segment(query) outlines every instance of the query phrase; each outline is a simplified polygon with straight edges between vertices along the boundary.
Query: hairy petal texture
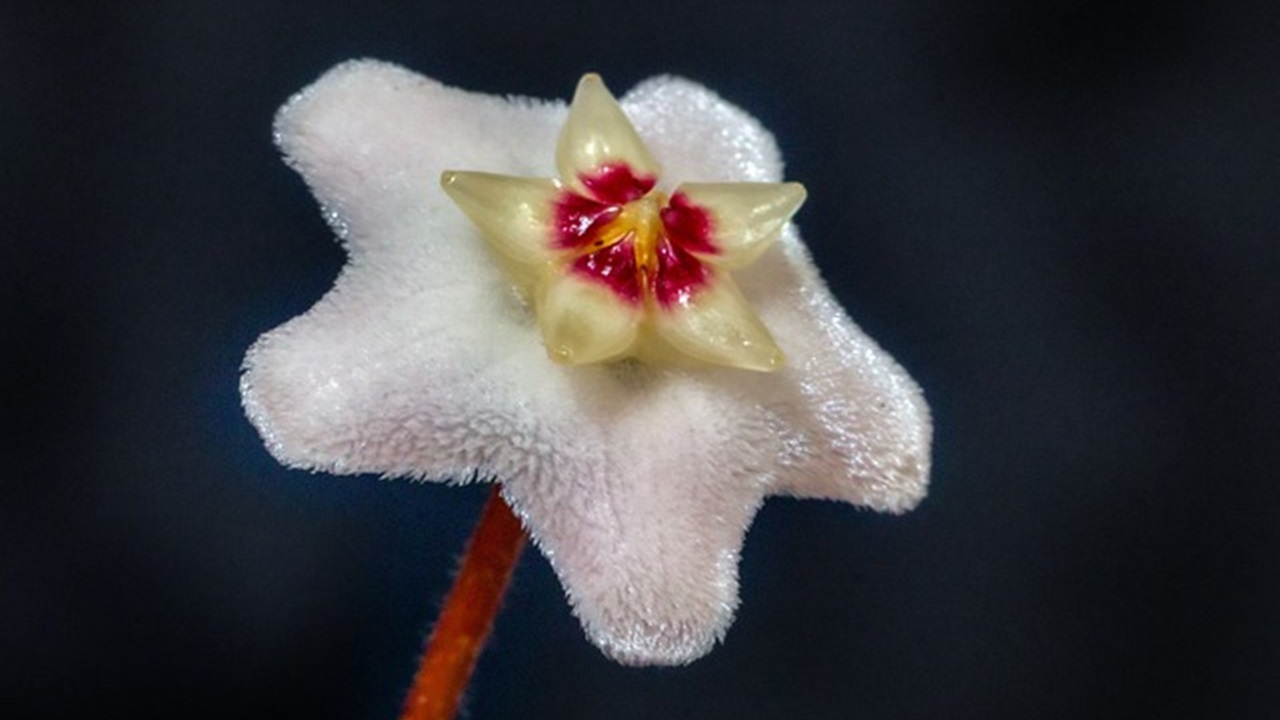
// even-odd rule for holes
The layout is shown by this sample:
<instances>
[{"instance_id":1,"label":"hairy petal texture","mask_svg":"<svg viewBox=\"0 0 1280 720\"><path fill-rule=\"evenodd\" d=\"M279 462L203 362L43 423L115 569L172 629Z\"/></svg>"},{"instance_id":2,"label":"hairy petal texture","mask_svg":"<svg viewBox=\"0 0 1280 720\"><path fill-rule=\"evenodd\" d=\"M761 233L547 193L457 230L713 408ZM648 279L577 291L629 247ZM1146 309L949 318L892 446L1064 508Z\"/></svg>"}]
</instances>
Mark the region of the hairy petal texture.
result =
<instances>
[{"instance_id":1,"label":"hairy petal texture","mask_svg":"<svg viewBox=\"0 0 1280 720\"><path fill-rule=\"evenodd\" d=\"M539 544L562 579L575 610L591 639L618 661L639 664L686 662L702 655L723 635L737 606L737 564L745 532L764 495L765 474L761 472L777 442L766 420L741 396L700 392L698 380L643 371L630 378L613 380L630 386L624 402L611 392L583 398L583 423L607 429L603 445L607 474L590 479L590 490L565 493L562 503L543 503L543 494L565 492L543 484L560 484L559 477L506 486L514 508L536 530Z\"/></svg>"},{"instance_id":2,"label":"hairy petal texture","mask_svg":"<svg viewBox=\"0 0 1280 720\"><path fill-rule=\"evenodd\" d=\"M364 61L340 65L286 104L277 118L277 142L316 195L351 259L331 291L305 314L264 335L247 354L241 385L245 409L278 460L297 468L437 480L501 479L504 492L555 569L590 639L619 661L638 664L687 663L708 651L730 625L737 602L737 561L746 529L764 497L775 494L838 499L883 511L904 512L924 497L929 467L930 426L927 408L916 384L833 302L791 225L770 245L741 233L741 253L760 252L757 262L736 272L733 281L789 356L787 366L767 376L728 368L664 369L632 362L568 367L549 361L533 314L472 222L455 210L436 184L445 167L485 168L508 175L548 176L556 160L548 154L566 117L564 104L496 98L454 90L391 65ZM662 165L665 177L702 182L777 182L782 167L771 137L753 119L698 85L665 76L645 82L621 100L652 158L637 158L614 138L599 157L623 156L642 171ZM601 337L572 339L582 351L607 355L630 340L633 329L624 322ZM512 194L539 198L545 187L512 187ZM702 190L712 211L732 201L714 199L715 187ZM769 211L742 232L769 225ZM523 240L500 252L526 252ZM578 167L595 160L560 159Z\"/></svg>"}]
</instances>

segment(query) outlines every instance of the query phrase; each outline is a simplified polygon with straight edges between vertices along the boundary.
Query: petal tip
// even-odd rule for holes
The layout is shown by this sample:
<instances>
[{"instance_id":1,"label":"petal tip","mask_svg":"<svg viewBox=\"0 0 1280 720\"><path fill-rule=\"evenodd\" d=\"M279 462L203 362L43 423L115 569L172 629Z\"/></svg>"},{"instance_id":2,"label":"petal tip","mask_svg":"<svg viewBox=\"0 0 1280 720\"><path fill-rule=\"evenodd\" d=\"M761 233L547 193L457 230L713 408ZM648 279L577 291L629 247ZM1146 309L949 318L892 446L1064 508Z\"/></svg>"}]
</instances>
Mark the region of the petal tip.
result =
<instances>
[{"instance_id":1,"label":"petal tip","mask_svg":"<svg viewBox=\"0 0 1280 720\"><path fill-rule=\"evenodd\" d=\"M641 139L616 98L610 91L599 74L587 73L580 79L569 107L568 114L556 146L556 164L562 180L573 185L583 194L593 195L580 179L582 175L593 175L612 164L624 163L635 177L656 177L660 169Z\"/></svg>"},{"instance_id":2,"label":"petal tip","mask_svg":"<svg viewBox=\"0 0 1280 720\"><path fill-rule=\"evenodd\" d=\"M774 372L780 369L786 365L786 358L784 353L779 348L775 347L763 359L762 365L758 369L763 372Z\"/></svg>"},{"instance_id":3,"label":"petal tip","mask_svg":"<svg viewBox=\"0 0 1280 720\"><path fill-rule=\"evenodd\" d=\"M581 77L575 89L574 95L571 101L571 106L588 107L596 108L617 106L620 112L620 105L600 74L593 72L588 72Z\"/></svg>"},{"instance_id":4,"label":"petal tip","mask_svg":"<svg viewBox=\"0 0 1280 720\"><path fill-rule=\"evenodd\" d=\"M608 89L604 82L603 78L599 73L593 72L587 72L581 77L575 90L575 101L578 95L585 93L598 93L602 91L607 94L612 98L612 94Z\"/></svg>"},{"instance_id":5,"label":"petal tip","mask_svg":"<svg viewBox=\"0 0 1280 720\"><path fill-rule=\"evenodd\" d=\"M786 191L787 199L794 203L797 210L807 199L807 190L806 186L798 182L787 182L782 184Z\"/></svg>"},{"instance_id":6,"label":"petal tip","mask_svg":"<svg viewBox=\"0 0 1280 720\"><path fill-rule=\"evenodd\" d=\"M786 365L785 354L776 345L771 347L763 347L755 348L756 352L750 352L750 348L743 348L743 352L737 357L730 361L725 362L731 366L746 370L764 373L774 373Z\"/></svg>"},{"instance_id":7,"label":"petal tip","mask_svg":"<svg viewBox=\"0 0 1280 720\"><path fill-rule=\"evenodd\" d=\"M575 353L570 345L562 344L554 346L547 344L546 351L549 359L558 364L565 365L570 365L575 364Z\"/></svg>"},{"instance_id":8,"label":"petal tip","mask_svg":"<svg viewBox=\"0 0 1280 720\"><path fill-rule=\"evenodd\" d=\"M638 642L619 643L599 638L592 638L599 648L611 659L620 664L635 667L681 666L690 664L708 654L715 647L716 639L702 639L681 641L670 645L664 643L662 638L651 638L649 642Z\"/></svg>"}]
</instances>

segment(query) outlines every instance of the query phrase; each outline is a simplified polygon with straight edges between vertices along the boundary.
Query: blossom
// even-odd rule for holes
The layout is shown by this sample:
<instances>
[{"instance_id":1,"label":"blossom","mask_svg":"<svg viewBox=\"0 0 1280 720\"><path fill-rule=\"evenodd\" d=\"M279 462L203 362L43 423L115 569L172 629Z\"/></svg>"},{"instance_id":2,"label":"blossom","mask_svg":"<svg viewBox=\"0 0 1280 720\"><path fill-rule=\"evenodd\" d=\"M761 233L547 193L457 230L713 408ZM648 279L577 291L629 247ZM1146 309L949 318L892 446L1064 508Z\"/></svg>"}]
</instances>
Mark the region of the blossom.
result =
<instances>
[{"instance_id":1,"label":"blossom","mask_svg":"<svg viewBox=\"0 0 1280 720\"><path fill-rule=\"evenodd\" d=\"M598 75L588 74L580 82L557 144L556 161L561 179L523 178L483 172L445 171L441 185L508 261L514 264L516 277L533 286L534 308L551 359L576 365L634 355L663 363L679 352L704 361L769 372L780 367L784 355L742 297L727 271L747 265L765 251L805 198L804 187L796 183L686 183L675 188L670 196L656 189L659 167Z\"/></svg>"},{"instance_id":2,"label":"blossom","mask_svg":"<svg viewBox=\"0 0 1280 720\"><path fill-rule=\"evenodd\" d=\"M244 407L274 456L287 466L338 473L368 473L436 481L500 481L505 497L557 574L589 638L611 657L630 664L679 664L704 655L723 635L738 607L738 558L747 528L766 495L827 498L886 512L904 512L919 503L927 486L931 425L919 387L834 303L791 224L751 264L734 270L733 280L788 358L775 372L759 373L719 365L673 366L631 361L569 366L549 359L535 312L474 224L448 200L437 181L448 168L480 168L510 176L547 177L565 105L466 93L384 63L361 61L340 65L285 104L276 120L277 143L314 192L350 258L332 289L307 312L268 332L247 352L241 382ZM777 183L782 166L771 136L751 117L695 83L661 76L638 85L620 103L668 181Z\"/></svg>"}]
</instances>

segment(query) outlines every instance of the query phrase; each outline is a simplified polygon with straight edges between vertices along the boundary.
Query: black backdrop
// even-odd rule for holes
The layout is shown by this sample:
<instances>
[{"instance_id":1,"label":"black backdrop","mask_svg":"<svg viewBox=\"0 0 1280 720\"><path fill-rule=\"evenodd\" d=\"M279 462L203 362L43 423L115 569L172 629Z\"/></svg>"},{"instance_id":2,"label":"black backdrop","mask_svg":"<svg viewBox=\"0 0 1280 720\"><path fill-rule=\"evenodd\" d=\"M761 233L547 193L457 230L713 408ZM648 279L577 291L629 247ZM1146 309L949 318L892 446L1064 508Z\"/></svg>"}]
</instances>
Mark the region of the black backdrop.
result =
<instances>
[{"instance_id":1,"label":"black backdrop","mask_svg":"<svg viewBox=\"0 0 1280 720\"><path fill-rule=\"evenodd\" d=\"M5 448L0 493L0 713L8 717L184 716L391 718L484 490L287 472L269 458L237 406L237 365L255 336L311 306L343 262L303 183L281 163L269 137L274 108L333 64L358 55L386 59L471 90L565 98L583 70L600 70L619 93L655 72L687 74L748 109L777 134L793 177L811 188L800 228L839 299L925 386L937 423L933 494L916 513L893 519L821 502L769 501L748 537L742 568L742 610L724 645L687 669L635 670L612 665L584 640L544 559L527 553L467 704L473 718L894 718L1271 717L1280 701L1280 540L1275 492L1280 158L1280 12L1273 3L1057 1L498 3L255 2L5 3L0 14L0 179Z\"/></svg>"}]
</instances>

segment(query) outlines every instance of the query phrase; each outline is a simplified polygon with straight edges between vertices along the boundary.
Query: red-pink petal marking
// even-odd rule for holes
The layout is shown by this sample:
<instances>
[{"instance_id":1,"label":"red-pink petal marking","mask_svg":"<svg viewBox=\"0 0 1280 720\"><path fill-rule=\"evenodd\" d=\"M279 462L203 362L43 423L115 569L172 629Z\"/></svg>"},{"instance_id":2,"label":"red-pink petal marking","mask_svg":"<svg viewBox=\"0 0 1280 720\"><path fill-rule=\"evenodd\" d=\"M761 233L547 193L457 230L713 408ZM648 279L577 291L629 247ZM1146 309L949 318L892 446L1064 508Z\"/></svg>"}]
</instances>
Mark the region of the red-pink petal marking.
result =
<instances>
[{"instance_id":1,"label":"red-pink petal marking","mask_svg":"<svg viewBox=\"0 0 1280 720\"><path fill-rule=\"evenodd\" d=\"M697 292L711 281L709 269L694 256L665 236L658 241L656 249L657 267L654 275L652 288L654 297L661 308L668 309L678 305L684 305Z\"/></svg>"},{"instance_id":2,"label":"red-pink petal marking","mask_svg":"<svg viewBox=\"0 0 1280 720\"><path fill-rule=\"evenodd\" d=\"M570 266L574 272L603 284L611 290L621 299L632 304L637 304L641 301L642 293L636 261L633 238L628 237L623 240L600 250L583 255L575 259Z\"/></svg>"},{"instance_id":3,"label":"red-pink petal marking","mask_svg":"<svg viewBox=\"0 0 1280 720\"><path fill-rule=\"evenodd\" d=\"M666 236L676 245L686 251L707 254L716 254L720 252L713 239L713 221L711 215L706 209L691 202L683 192L676 192L670 199L668 207L662 209L660 213Z\"/></svg>"},{"instance_id":4,"label":"red-pink petal marking","mask_svg":"<svg viewBox=\"0 0 1280 720\"><path fill-rule=\"evenodd\" d=\"M578 179L592 194L597 200L610 204L621 205L643 197L656 185L656 176L636 176L627 163L609 163L589 173L580 173Z\"/></svg>"},{"instance_id":5,"label":"red-pink petal marking","mask_svg":"<svg viewBox=\"0 0 1280 720\"><path fill-rule=\"evenodd\" d=\"M621 213L621 207L599 202L568 191L562 191L555 203L555 246L564 249L574 249L583 247L594 241L602 228Z\"/></svg>"}]
</instances>

